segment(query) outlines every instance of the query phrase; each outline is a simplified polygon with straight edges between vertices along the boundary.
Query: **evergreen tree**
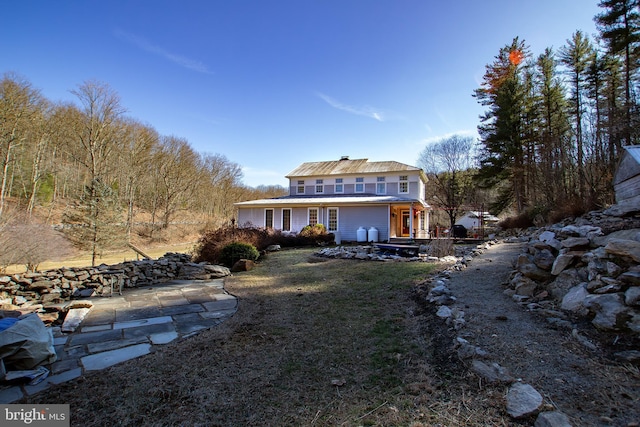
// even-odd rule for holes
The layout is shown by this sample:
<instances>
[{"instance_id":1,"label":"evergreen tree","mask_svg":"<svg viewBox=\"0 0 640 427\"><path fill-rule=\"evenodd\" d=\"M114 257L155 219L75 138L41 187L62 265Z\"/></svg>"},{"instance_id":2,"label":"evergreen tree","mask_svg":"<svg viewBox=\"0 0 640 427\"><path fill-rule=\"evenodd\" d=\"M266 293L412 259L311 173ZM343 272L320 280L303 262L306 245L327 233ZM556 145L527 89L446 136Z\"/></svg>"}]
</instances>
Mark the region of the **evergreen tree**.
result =
<instances>
[{"instance_id":1,"label":"evergreen tree","mask_svg":"<svg viewBox=\"0 0 640 427\"><path fill-rule=\"evenodd\" d=\"M510 184L501 188L499 200L492 210L500 211L512 204L517 212L522 212L528 204L526 198L523 140L523 120L525 100L525 88L522 75L523 61L529 57L528 47L516 37L511 44L502 48L491 64L487 65L481 86L474 94L480 104L490 109L481 117L482 122L478 129L481 138L482 150L480 154L480 178L486 186L497 187L506 180Z\"/></svg>"},{"instance_id":2,"label":"evergreen tree","mask_svg":"<svg viewBox=\"0 0 640 427\"><path fill-rule=\"evenodd\" d=\"M577 181L578 197L585 197L585 176L584 145L584 126L583 119L584 109L583 100L588 68L594 54L594 50L588 38L580 31L576 31L566 45L560 49L560 60L567 68L570 82L571 92L571 104L570 111L575 123L573 127L575 138L575 144L574 151L576 155L577 167L578 174Z\"/></svg>"},{"instance_id":3,"label":"evergreen tree","mask_svg":"<svg viewBox=\"0 0 640 427\"><path fill-rule=\"evenodd\" d=\"M94 266L96 259L104 250L121 246L124 242L125 235L122 230L121 208L115 190L96 179L91 185L87 185L82 198L76 202L72 208L66 211L63 217L63 222L65 226L65 233L74 245L80 249L90 251L92 255L92 266Z\"/></svg>"},{"instance_id":4,"label":"evergreen tree","mask_svg":"<svg viewBox=\"0 0 640 427\"><path fill-rule=\"evenodd\" d=\"M624 72L624 108L625 116L623 132L623 139L626 145L634 144L638 135L634 125L638 118L634 117L635 103L633 96L633 89L636 72L638 68L638 52L640 45L640 0L601 0L599 6L606 11L594 17L602 36L612 55L619 55L623 58Z\"/></svg>"},{"instance_id":5,"label":"evergreen tree","mask_svg":"<svg viewBox=\"0 0 640 427\"><path fill-rule=\"evenodd\" d=\"M536 62L536 90L539 95L536 107L539 114L537 128L538 139L537 143L538 159L538 165L540 181L536 186L536 193L539 198L538 203L550 206L567 197L570 189L570 176L571 166L568 143L569 124L566 112L566 103L562 83L558 77L557 63L552 49L548 48L539 56Z\"/></svg>"}]
</instances>

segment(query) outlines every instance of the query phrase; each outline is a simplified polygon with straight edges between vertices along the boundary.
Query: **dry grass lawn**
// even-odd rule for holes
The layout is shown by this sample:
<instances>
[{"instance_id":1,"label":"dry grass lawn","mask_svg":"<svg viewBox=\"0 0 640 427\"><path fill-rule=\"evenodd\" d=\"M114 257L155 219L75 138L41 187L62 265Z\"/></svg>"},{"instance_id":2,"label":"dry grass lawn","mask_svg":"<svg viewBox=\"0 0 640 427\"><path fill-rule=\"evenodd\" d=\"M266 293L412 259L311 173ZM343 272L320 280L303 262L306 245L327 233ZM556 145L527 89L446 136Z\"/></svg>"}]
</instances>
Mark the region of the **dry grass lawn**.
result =
<instances>
[{"instance_id":1,"label":"dry grass lawn","mask_svg":"<svg viewBox=\"0 0 640 427\"><path fill-rule=\"evenodd\" d=\"M70 257L62 261L45 261L38 265L38 270L42 271L54 269L62 267L84 267L91 266L91 254L84 252L80 252L75 256ZM160 257L168 252L189 253L193 250L195 243L179 243L175 244L166 244L154 246L147 246L140 249L150 257L155 259ZM107 252L97 258L96 264L104 264L111 265L126 261L141 259L141 256L131 249L124 249L126 250ZM6 268L6 273L11 274L25 272L25 265L11 265Z\"/></svg>"},{"instance_id":2,"label":"dry grass lawn","mask_svg":"<svg viewBox=\"0 0 640 427\"><path fill-rule=\"evenodd\" d=\"M415 283L425 279L435 267L431 264L394 262L388 263L317 259L310 248L273 253L252 271L234 275L226 280L226 289L240 298L237 314L220 326L181 341L164 346L152 354L53 388L28 400L32 403L67 403L71 405L72 425L93 426L115 425L132 426L227 426L374 425L421 426L504 425L491 409L492 402L475 402L457 391L455 373L437 370L430 362L434 352L432 339L424 334L424 316L420 316L412 299L412 289Z\"/></svg>"}]
</instances>

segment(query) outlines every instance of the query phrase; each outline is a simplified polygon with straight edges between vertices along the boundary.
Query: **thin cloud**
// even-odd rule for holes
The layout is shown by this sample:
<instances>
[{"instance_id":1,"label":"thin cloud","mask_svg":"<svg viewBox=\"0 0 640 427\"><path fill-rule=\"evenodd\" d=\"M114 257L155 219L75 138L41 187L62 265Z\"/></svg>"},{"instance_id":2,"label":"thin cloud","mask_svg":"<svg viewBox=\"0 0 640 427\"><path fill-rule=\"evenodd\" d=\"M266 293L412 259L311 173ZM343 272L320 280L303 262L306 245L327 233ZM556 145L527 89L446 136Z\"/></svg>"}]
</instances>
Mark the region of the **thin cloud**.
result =
<instances>
[{"instance_id":1,"label":"thin cloud","mask_svg":"<svg viewBox=\"0 0 640 427\"><path fill-rule=\"evenodd\" d=\"M334 98L331 97L322 93L317 93L317 96L323 100L329 105L334 108L353 114L361 116L368 117L381 122L385 121L385 116L383 112L379 110L369 106L357 107L344 104Z\"/></svg>"},{"instance_id":2,"label":"thin cloud","mask_svg":"<svg viewBox=\"0 0 640 427\"><path fill-rule=\"evenodd\" d=\"M265 185L265 183L270 183L266 185L280 185L284 187L289 186L284 176L285 174L280 171L276 171L268 169L255 168L247 166L242 166L243 177L243 181L247 186L256 187L260 185Z\"/></svg>"},{"instance_id":3,"label":"thin cloud","mask_svg":"<svg viewBox=\"0 0 640 427\"><path fill-rule=\"evenodd\" d=\"M457 131L426 138L421 140L418 144L424 145L425 144L429 144L441 141L442 140L447 139L456 135L464 137L477 137L477 131L473 130L461 130Z\"/></svg>"},{"instance_id":4,"label":"thin cloud","mask_svg":"<svg viewBox=\"0 0 640 427\"><path fill-rule=\"evenodd\" d=\"M155 45L143 38L116 28L114 32L116 37L145 51L162 57L184 68L201 73L212 74L202 62L172 53L159 46Z\"/></svg>"}]
</instances>

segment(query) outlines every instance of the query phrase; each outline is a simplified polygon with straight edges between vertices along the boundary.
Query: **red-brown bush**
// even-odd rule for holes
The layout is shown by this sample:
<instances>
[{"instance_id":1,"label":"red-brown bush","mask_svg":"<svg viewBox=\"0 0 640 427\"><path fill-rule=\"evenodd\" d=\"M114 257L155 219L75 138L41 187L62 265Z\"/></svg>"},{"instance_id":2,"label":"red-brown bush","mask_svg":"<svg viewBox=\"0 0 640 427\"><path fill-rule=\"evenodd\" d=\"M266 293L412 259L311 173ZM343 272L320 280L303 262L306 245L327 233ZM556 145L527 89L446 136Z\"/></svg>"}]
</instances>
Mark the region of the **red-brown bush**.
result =
<instances>
[{"instance_id":1,"label":"red-brown bush","mask_svg":"<svg viewBox=\"0 0 640 427\"><path fill-rule=\"evenodd\" d=\"M257 250L261 252L271 245L279 245L282 247L297 247L331 243L334 239L334 235L329 233L316 231L310 235L302 232L298 234L288 233L284 233L280 230L260 227L240 227L227 226L212 230L205 231L199 239L194 252L194 258L196 262L200 262L221 263L221 252L224 247L232 243L243 243L253 245Z\"/></svg>"}]
</instances>

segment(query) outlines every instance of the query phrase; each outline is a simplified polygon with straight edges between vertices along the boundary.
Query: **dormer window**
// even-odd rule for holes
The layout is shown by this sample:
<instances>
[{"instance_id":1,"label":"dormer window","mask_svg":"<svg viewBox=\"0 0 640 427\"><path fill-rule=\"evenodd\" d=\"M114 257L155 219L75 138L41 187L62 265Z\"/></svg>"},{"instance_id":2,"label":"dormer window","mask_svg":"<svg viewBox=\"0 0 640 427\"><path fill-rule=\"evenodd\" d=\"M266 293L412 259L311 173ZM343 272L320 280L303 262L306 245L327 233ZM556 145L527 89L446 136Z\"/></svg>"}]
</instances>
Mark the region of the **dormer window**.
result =
<instances>
[{"instance_id":1,"label":"dormer window","mask_svg":"<svg viewBox=\"0 0 640 427\"><path fill-rule=\"evenodd\" d=\"M323 179L316 179L316 183L315 190L316 194L320 194L324 193L324 190Z\"/></svg>"},{"instance_id":2,"label":"dormer window","mask_svg":"<svg viewBox=\"0 0 640 427\"><path fill-rule=\"evenodd\" d=\"M355 192L358 193L363 193L364 191L364 177L356 177Z\"/></svg>"},{"instance_id":3,"label":"dormer window","mask_svg":"<svg viewBox=\"0 0 640 427\"><path fill-rule=\"evenodd\" d=\"M297 183L297 189L296 193L299 194L303 194L305 193L304 180L298 180Z\"/></svg>"},{"instance_id":4,"label":"dormer window","mask_svg":"<svg viewBox=\"0 0 640 427\"><path fill-rule=\"evenodd\" d=\"M343 193L344 191L343 182L343 178L336 178L335 181L335 193Z\"/></svg>"}]
</instances>

